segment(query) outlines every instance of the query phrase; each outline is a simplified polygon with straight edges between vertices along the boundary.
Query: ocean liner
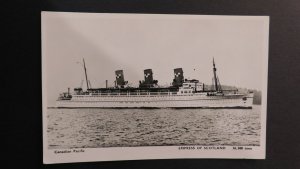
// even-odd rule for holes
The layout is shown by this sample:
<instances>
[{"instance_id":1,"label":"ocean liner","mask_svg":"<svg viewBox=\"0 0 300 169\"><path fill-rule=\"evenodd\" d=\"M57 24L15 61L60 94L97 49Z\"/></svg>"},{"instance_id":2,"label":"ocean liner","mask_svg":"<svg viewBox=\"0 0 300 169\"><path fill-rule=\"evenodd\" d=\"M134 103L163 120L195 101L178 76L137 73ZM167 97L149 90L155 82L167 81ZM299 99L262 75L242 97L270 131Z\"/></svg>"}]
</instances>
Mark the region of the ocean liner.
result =
<instances>
[{"instance_id":1,"label":"ocean liner","mask_svg":"<svg viewBox=\"0 0 300 169\"><path fill-rule=\"evenodd\" d=\"M237 90L223 90L218 78L214 58L213 61L213 85L206 85L195 79L184 79L182 67L174 69L174 79L170 86L166 87L162 87L158 85L158 81L153 79L153 74L152 69L148 69L144 70L144 80L139 82L139 87L132 87L128 85L128 81L125 81L123 70L119 70L115 71L116 78L114 87L108 87L106 79L106 88L92 88L89 82L84 59L83 60L83 65L87 90L83 90L82 87L74 88L74 92L71 93L69 87L67 92L61 93L56 103L58 108L252 108L253 100L253 92L249 91L242 93Z\"/></svg>"}]
</instances>

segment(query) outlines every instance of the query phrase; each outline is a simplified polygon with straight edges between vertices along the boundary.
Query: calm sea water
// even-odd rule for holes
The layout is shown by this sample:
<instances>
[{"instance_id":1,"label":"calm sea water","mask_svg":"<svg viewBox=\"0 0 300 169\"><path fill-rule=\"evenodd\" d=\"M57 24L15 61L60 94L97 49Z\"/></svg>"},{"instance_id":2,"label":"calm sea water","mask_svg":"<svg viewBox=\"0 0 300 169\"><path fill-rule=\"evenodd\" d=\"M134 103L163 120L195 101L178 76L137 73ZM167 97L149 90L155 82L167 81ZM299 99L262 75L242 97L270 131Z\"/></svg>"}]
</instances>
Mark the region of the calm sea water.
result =
<instances>
[{"instance_id":1,"label":"calm sea water","mask_svg":"<svg viewBox=\"0 0 300 169\"><path fill-rule=\"evenodd\" d=\"M48 123L48 127L47 131L49 148L86 148L132 146L152 146L175 145L245 145L259 146L261 124L260 123L260 106L254 106L253 109L48 109L47 115Z\"/></svg>"}]
</instances>

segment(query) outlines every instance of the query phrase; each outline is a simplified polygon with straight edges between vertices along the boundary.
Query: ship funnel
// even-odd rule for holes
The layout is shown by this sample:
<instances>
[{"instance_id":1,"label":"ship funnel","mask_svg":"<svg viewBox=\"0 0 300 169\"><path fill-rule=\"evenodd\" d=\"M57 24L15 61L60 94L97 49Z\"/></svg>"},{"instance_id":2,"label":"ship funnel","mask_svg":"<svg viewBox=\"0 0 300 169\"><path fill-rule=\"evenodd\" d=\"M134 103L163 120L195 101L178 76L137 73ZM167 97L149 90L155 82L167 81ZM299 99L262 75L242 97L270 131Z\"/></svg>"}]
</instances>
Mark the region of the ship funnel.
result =
<instances>
[{"instance_id":1,"label":"ship funnel","mask_svg":"<svg viewBox=\"0 0 300 169\"><path fill-rule=\"evenodd\" d=\"M142 88L149 88L157 86L158 81L157 80L153 80L153 74L152 69L145 69L144 72L144 81L140 81L140 83L139 87Z\"/></svg>"},{"instance_id":2,"label":"ship funnel","mask_svg":"<svg viewBox=\"0 0 300 169\"><path fill-rule=\"evenodd\" d=\"M145 68L144 73L145 84L153 84L153 74L152 69L146 69Z\"/></svg>"},{"instance_id":3,"label":"ship funnel","mask_svg":"<svg viewBox=\"0 0 300 169\"><path fill-rule=\"evenodd\" d=\"M182 85L184 81L183 71L182 68L178 68L174 69L174 77L172 85L175 86L182 86Z\"/></svg>"},{"instance_id":4,"label":"ship funnel","mask_svg":"<svg viewBox=\"0 0 300 169\"><path fill-rule=\"evenodd\" d=\"M115 70L116 80L116 85L119 86L124 86L125 84L124 76L123 71L124 70L117 70L116 72Z\"/></svg>"}]
</instances>

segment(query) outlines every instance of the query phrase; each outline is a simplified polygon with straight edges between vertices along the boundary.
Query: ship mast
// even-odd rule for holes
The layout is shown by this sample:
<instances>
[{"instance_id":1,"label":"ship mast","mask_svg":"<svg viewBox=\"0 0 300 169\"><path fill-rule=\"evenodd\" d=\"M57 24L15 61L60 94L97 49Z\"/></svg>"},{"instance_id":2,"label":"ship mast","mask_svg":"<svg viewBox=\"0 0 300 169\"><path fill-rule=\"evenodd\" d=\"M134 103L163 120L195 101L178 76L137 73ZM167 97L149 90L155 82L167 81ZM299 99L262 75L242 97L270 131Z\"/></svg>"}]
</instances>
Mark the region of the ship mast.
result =
<instances>
[{"instance_id":1,"label":"ship mast","mask_svg":"<svg viewBox=\"0 0 300 169\"><path fill-rule=\"evenodd\" d=\"M215 90L218 91L219 91L218 84L217 75L216 74L216 70L217 70L215 66L214 57L213 60L213 70L214 76Z\"/></svg>"},{"instance_id":2,"label":"ship mast","mask_svg":"<svg viewBox=\"0 0 300 169\"><path fill-rule=\"evenodd\" d=\"M86 81L87 89L89 89L89 83L88 79L87 74L85 63L84 57L83 59L83 63L85 74Z\"/></svg>"}]
</instances>

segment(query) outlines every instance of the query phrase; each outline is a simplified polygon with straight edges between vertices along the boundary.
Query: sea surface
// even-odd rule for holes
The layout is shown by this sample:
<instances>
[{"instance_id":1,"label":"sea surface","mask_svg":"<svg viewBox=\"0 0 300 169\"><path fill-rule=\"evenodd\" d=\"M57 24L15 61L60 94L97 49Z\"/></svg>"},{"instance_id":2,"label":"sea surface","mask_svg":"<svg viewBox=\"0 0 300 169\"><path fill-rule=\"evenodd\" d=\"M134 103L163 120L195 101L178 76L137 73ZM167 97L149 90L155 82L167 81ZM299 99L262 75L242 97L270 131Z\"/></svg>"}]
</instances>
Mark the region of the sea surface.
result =
<instances>
[{"instance_id":1,"label":"sea surface","mask_svg":"<svg viewBox=\"0 0 300 169\"><path fill-rule=\"evenodd\" d=\"M49 108L47 114L48 123L47 132L49 149L60 148L88 148L111 147L153 146L180 145L213 145L218 146L222 145L233 146L260 146L260 131L261 127L260 120L260 106L254 106L253 109L95 109L59 109Z\"/></svg>"}]
</instances>

